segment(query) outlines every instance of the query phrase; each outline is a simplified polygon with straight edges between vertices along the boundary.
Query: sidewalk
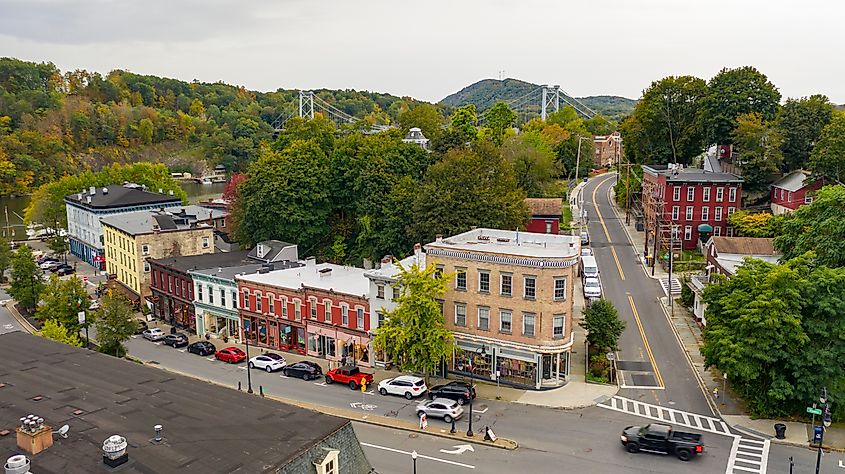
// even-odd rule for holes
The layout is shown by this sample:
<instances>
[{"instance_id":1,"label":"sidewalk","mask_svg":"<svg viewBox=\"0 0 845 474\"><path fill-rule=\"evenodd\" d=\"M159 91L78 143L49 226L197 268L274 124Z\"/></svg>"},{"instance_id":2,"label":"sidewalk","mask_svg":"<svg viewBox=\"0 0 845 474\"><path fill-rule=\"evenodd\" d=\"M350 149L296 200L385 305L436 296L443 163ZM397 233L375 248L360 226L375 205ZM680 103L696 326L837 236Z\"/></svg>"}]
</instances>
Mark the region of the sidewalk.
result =
<instances>
[{"instance_id":1,"label":"sidewalk","mask_svg":"<svg viewBox=\"0 0 845 474\"><path fill-rule=\"evenodd\" d=\"M806 447L812 436L812 428L809 423L793 422L763 419L754 419L745 412L743 401L732 392L731 385L724 379L723 374L714 368L705 368L704 358L701 354L702 330L691 312L676 301L671 309L668 297L662 296L661 306L675 333L690 363L711 407L729 425L741 432L768 439L775 443ZM614 200L611 201L613 209L635 250L637 259L645 275L650 278L659 279L668 278L668 273L659 265L655 265L653 277L651 267L645 265L642 252L645 242L645 232L636 230L633 223L625 225L624 210L618 208ZM825 445L837 449L845 449L845 428L828 428L825 432ZM787 427L785 440L775 439L774 423L784 423ZM718 397L714 397L715 389L718 389Z\"/></svg>"}]
</instances>

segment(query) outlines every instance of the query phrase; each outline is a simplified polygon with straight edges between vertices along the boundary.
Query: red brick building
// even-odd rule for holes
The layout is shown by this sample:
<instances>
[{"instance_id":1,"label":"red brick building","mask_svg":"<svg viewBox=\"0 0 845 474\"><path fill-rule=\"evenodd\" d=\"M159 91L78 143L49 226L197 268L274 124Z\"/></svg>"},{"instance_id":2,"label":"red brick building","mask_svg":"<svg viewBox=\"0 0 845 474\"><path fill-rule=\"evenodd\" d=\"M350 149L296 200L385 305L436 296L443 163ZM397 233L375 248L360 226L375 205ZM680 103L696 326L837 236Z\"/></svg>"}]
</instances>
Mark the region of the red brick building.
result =
<instances>
[{"instance_id":1,"label":"red brick building","mask_svg":"<svg viewBox=\"0 0 845 474\"><path fill-rule=\"evenodd\" d=\"M687 250L696 248L701 234L733 236L733 229L727 226L727 216L741 208L743 178L736 175L722 172L716 173L703 170L661 165L643 165L643 203L646 237L646 247L651 255L650 243L656 237L660 247L667 248L672 226L676 229L676 248L680 247Z\"/></svg>"},{"instance_id":2,"label":"red brick building","mask_svg":"<svg viewBox=\"0 0 845 474\"><path fill-rule=\"evenodd\" d=\"M597 168L606 168L619 162L621 157L621 136L619 132L614 132L609 135L594 136L595 162Z\"/></svg>"},{"instance_id":3,"label":"red brick building","mask_svg":"<svg viewBox=\"0 0 845 474\"><path fill-rule=\"evenodd\" d=\"M803 205L812 203L815 192L824 185L824 180L820 179L814 180L810 179L808 172L801 170L796 170L784 176L773 184L772 183L770 196L772 213L776 215L784 214L793 212Z\"/></svg>"},{"instance_id":4,"label":"red brick building","mask_svg":"<svg viewBox=\"0 0 845 474\"><path fill-rule=\"evenodd\" d=\"M531 215L525 231L537 233L554 234L559 234L562 209L562 199L558 198L526 198L525 201Z\"/></svg>"},{"instance_id":5,"label":"red brick building","mask_svg":"<svg viewBox=\"0 0 845 474\"><path fill-rule=\"evenodd\" d=\"M307 259L304 267L272 271L261 271L255 274L235 276L239 292L239 309L242 327L246 330L251 342L259 346L311 355L342 363L353 363L366 366L370 365L369 347L370 313L368 296L369 282L362 269L325 263L317 265L314 259Z\"/></svg>"}]
</instances>

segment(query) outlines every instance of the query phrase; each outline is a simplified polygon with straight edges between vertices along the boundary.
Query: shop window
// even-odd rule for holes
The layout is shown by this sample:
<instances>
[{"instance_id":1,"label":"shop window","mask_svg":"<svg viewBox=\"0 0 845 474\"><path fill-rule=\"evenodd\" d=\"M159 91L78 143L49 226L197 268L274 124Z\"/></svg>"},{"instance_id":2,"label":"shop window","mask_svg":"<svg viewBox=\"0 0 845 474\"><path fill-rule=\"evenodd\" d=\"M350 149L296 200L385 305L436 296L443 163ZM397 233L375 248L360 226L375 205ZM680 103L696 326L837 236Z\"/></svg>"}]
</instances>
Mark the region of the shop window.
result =
<instances>
[{"instance_id":1,"label":"shop window","mask_svg":"<svg viewBox=\"0 0 845 474\"><path fill-rule=\"evenodd\" d=\"M500 292L502 296L512 296L512 274L503 273L501 276L501 283L500 288L501 288Z\"/></svg>"},{"instance_id":2,"label":"shop window","mask_svg":"<svg viewBox=\"0 0 845 474\"><path fill-rule=\"evenodd\" d=\"M486 293L490 293L490 275L489 271L479 270L479 292Z\"/></svg>"},{"instance_id":3,"label":"shop window","mask_svg":"<svg viewBox=\"0 0 845 474\"><path fill-rule=\"evenodd\" d=\"M507 333L512 333L512 312L507 310L500 310L500 332Z\"/></svg>"},{"instance_id":4,"label":"shop window","mask_svg":"<svg viewBox=\"0 0 845 474\"><path fill-rule=\"evenodd\" d=\"M466 327L466 305L462 303L455 303L455 325L461 327Z\"/></svg>"},{"instance_id":5,"label":"shop window","mask_svg":"<svg viewBox=\"0 0 845 474\"><path fill-rule=\"evenodd\" d=\"M456 289L461 290L467 290L467 284L466 269L457 269L456 278Z\"/></svg>"},{"instance_id":6,"label":"shop window","mask_svg":"<svg viewBox=\"0 0 845 474\"><path fill-rule=\"evenodd\" d=\"M533 337L535 334L535 315L532 313L523 313L523 336Z\"/></svg>"},{"instance_id":7,"label":"shop window","mask_svg":"<svg viewBox=\"0 0 845 474\"><path fill-rule=\"evenodd\" d=\"M489 330L489 315L490 309L487 307L478 307L478 321L477 328L481 330Z\"/></svg>"}]
</instances>

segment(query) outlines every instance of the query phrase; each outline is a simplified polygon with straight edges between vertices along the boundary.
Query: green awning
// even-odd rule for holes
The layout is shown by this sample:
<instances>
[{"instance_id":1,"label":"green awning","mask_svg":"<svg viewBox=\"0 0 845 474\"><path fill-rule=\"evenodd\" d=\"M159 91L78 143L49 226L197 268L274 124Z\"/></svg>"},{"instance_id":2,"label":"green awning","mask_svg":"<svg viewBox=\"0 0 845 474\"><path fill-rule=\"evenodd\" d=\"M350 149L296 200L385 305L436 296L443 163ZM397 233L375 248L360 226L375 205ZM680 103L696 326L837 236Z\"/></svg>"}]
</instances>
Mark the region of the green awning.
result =
<instances>
[{"instance_id":1,"label":"green awning","mask_svg":"<svg viewBox=\"0 0 845 474\"><path fill-rule=\"evenodd\" d=\"M713 228L711 225L707 224L700 224L698 227L698 232L701 233L711 233L713 232Z\"/></svg>"}]
</instances>

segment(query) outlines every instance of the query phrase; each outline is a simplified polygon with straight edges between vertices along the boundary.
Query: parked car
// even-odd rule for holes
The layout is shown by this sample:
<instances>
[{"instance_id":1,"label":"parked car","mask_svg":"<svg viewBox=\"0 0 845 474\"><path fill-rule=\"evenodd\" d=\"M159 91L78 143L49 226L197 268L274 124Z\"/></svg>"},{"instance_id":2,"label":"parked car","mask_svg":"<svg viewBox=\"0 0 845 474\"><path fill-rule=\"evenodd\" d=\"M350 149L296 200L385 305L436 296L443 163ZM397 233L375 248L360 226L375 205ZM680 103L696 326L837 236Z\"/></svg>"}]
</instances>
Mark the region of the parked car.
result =
<instances>
[{"instance_id":1,"label":"parked car","mask_svg":"<svg viewBox=\"0 0 845 474\"><path fill-rule=\"evenodd\" d=\"M450 423L461 418L463 414L463 408L455 400L442 398L436 398L434 399L421 402L416 408L418 417L421 417L423 413L428 417L442 418L445 422Z\"/></svg>"},{"instance_id":2,"label":"parked car","mask_svg":"<svg viewBox=\"0 0 845 474\"><path fill-rule=\"evenodd\" d=\"M476 397L475 388L468 383L459 381L451 381L449 383L435 386L429 389L428 393L429 399L444 398L455 400L459 405L463 405Z\"/></svg>"},{"instance_id":3,"label":"parked car","mask_svg":"<svg viewBox=\"0 0 845 474\"><path fill-rule=\"evenodd\" d=\"M322 368L316 363L309 361L301 361L284 367L281 372L287 377L298 377L307 380L316 379L322 375Z\"/></svg>"},{"instance_id":4,"label":"parked car","mask_svg":"<svg viewBox=\"0 0 845 474\"><path fill-rule=\"evenodd\" d=\"M374 379L373 374L361 372L357 366L344 366L342 367L333 369L328 371L325 376L325 380L326 384L331 384L335 382L348 385L353 390L364 384L369 385L373 383Z\"/></svg>"},{"instance_id":5,"label":"parked car","mask_svg":"<svg viewBox=\"0 0 845 474\"><path fill-rule=\"evenodd\" d=\"M389 394L403 396L409 400L425 393L427 388L423 379L419 377L407 375L404 375L380 381L378 385L378 390L381 395L385 395Z\"/></svg>"},{"instance_id":6,"label":"parked car","mask_svg":"<svg viewBox=\"0 0 845 474\"><path fill-rule=\"evenodd\" d=\"M51 266L49 267L49 271L55 273L61 268L65 267L69 267L71 268L73 267L65 263L57 262L56 261L57 265Z\"/></svg>"},{"instance_id":7,"label":"parked car","mask_svg":"<svg viewBox=\"0 0 845 474\"><path fill-rule=\"evenodd\" d=\"M590 237L588 232L583 230L580 234L581 245L584 246L589 246L590 244Z\"/></svg>"},{"instance_id":8,"label":"parked car","mask_svg":"<svg viewBox=\"0 0 845 474\"><path fill-rule=\"evenodd\" d=\"M97 300L95 300L91 302L89 306L89 310L93 310L91 311L97 310L101 308L101 305L99 301Z\"/></svg>"},{"instance_id":9,"label":"parked car","mask_svg":"<svg viewBox=\"0 0 845 474\"><path fill-rule=\"evenodd\" d=\"M167 334L162 342L165 344L174 347L174 348L186 346L188 345L188 336L182 333L177 333L173 334Z\"/></svg>"},{"instance_id":10,"label":"parked car","mask_svg":"<svg viewBox=\"0 0 845 474\"><path fill-rule=\"evenodd\" d=\"M592 248L586 247L587 248L582 248L581 251L580 255L581 257L590 256L594 256Z\"/></svg>"},{"instance_id":11,"label":"parked car","mask_svg":"<svg viewBox=\"0 0 845 474\"><path fill-rule=\"evenodd\" d=\"M622 430L621 441L629 453L635 453L643 451L667 454L673 454L683 461L688 461L697 455L703 453L704 447L701 441L702 436L700 434L676 431L669 425L654 423L644 426L629 426Z\"/></svg>"},{"instance_id":12,"label":"parked car","mask_svg":"<svg viewBox=\"0 0 845 474\"><path fill-rule=\"evenodd\" d=\"M153 342L162 340L166 336L163 330L159 328L150 328L143 331L142 334L144 338L148 340Z\"/></svg>"},{"instance_id":13,"label":"parked car","mask_svg":"<svg viewBox=\"0 0 845 474\"><path fill-rule=\"evenodd\" d=\"M148 325L146 321L140 320L136 320L136 329L135 334L142 334L149 329Z\"/></svg>"},{"instance_id":14,"label":"parked car","mask_svg":"<svg viewBox=\"0 0 845 474\"><path fill-rule=\"evenodd\" d=\"M600 299L602 296L602 291L601 284L599 278L593 277L589 277L584 279L583 290L585 299Z\"/></svg>"},{"instance_id":15,"label":"parked car","mask_svg":"<svg viewBox=\"0 0 845 474\"><path fill-rule=\"evenodd\" d=\"M211 343L207 341L197 341L187 346L187 352L203 356L213 355L216 351L216 347Z\"/></svg>"},{"instance_id":16,"label":"parked car","mask_svg":"<svg viewBox=\"0 0 845 474\"><path fill-rule=\"evenodd\" d=\"M55 269L53 268L58 268L61 264L59 261L50 259L52 260L46 260L40 263L39 264L39 268L42 270L46 270L44 271Z\"/></svg>"},{"instance_id":17,"label":"parked car","mask_svg":"<svg viewBox=\"0 0 845 474\"><path fill-rule=\"evenodd\" d=\"M248 363L250 368L256 368L266 370L267 372L271 372L282 369L286 365L286 361L283 356L275 353L266 353L251 358Z\"/></svg>"},{"instance_id":18,"label":"parked car","mask_svg":"<svg viewBox=\"0 0 845 474\"><path fill-rule=\"evenodd\" d=\"M62 276L74 274L76 271L73 267L67 264L61 264L56 270L57 275Z\"/></svg>"},{"instance_id":19,"label":"parked car","mask_svg":"<svg viewBox=\"0 0 845 474\"><path fill-rule=\"evenodd\" d=\"M228 347L215 352L215 358L218 360L229 363L238 363L246 360L246 354L241 350L235 347Z\"/></svg>"}]
</instances>

